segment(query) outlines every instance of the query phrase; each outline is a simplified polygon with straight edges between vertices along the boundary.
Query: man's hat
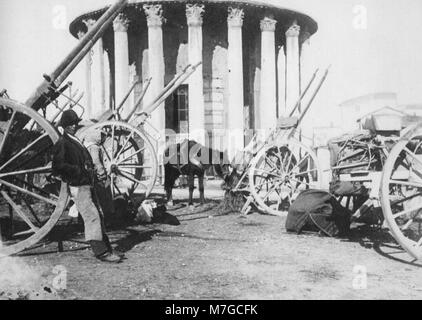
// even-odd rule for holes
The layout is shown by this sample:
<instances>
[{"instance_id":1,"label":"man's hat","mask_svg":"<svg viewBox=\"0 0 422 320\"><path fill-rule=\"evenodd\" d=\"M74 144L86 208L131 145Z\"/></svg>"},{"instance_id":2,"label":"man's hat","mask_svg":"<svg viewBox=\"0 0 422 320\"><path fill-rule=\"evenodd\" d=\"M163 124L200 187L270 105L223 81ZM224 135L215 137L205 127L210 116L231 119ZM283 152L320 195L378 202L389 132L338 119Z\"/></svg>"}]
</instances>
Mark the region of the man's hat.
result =
<instances>
[{"instance_id":1,"label":"man's hat","mask_svg":"<svg viewBox=\"0 0 422 320\"><path fill-rule=\"evenodd\" d=\"M70 109L63 112L59 125L64 128L68 126L75 125L75 124L78 125L81 120L82 122L82 119L78 117L78 116L74 110Z\"/></svg>"}]
</instances>

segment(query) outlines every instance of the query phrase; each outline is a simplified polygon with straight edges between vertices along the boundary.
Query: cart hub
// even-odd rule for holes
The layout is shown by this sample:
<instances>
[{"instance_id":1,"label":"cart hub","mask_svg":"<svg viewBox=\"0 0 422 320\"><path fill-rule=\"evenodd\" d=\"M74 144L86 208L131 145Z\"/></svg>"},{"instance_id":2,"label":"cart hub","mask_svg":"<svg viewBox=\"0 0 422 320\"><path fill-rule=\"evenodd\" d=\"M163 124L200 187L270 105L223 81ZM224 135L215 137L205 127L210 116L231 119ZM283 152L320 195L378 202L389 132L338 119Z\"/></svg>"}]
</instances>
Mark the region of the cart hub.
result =
<instances>
[{"instance_id":1,"label":"cart hub","mask_svg":"<svg viewBox=\"0 0 422 320\"><path fill-rule=\"evenodd\" d=\"M112 173L117 174L118 172L118 167L115 163L111 163L110 165L109 172Z\"/></svg>"}]
</instances>

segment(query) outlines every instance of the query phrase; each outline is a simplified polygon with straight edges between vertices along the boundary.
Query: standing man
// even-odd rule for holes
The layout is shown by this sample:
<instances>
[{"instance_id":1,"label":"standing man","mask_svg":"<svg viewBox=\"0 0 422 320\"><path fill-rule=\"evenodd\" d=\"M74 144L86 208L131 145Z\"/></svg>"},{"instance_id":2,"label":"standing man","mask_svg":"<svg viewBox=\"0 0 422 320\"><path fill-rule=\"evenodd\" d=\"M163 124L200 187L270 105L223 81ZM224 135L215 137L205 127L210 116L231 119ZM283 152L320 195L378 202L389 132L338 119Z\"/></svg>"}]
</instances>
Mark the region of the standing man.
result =
<instances>
[{"instance_id":1,"label":"standing man","mask_svg":"<svg viewBox=\"0 0 422 320\"><path fill-rule=\"evenodd\" d=\"M96 204L93 200L93 190L95 175L95 171L92 159L88 151L75 136L78 124L81 120L73 110L66 110L63 114L59 124L64 130L63 135L55 145L53 151L53 174L58 176L69 185L71 195L73 196L76 206L84 221L85 231L85 238L89 242L94 253L95 257L105 262L117 263L121 262L122 257L113 253L108 237L105 233L104 226L100 212ZM94 194L94 199L98 204L98 201Z\"/></svg>"}]
</instances>

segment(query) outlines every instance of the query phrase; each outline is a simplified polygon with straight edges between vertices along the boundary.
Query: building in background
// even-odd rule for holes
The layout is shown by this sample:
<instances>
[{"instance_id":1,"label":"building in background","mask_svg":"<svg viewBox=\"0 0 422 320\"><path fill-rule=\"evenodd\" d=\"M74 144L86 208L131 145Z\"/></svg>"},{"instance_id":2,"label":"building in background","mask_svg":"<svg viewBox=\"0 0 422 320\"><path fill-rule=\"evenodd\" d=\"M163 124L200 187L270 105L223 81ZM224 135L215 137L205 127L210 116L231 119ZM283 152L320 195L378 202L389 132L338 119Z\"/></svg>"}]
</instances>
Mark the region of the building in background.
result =
<instances>
[{"instance_id":1,"label":"building in background","mask_svg":"<svg viewBox=\"0 0 422 320\"><path fill-rule=\"evenodd\" d=\"M362 96L348 100L340 104L339 106L341 114L341 126L344 132L348 132L359 129L359 120L366 115L381 109L386 108L391 108L396 109L397 105L397 94L388 92L384 93L375 93Z\"/></svg>"},{"instance_id":2,"label":"building in background","mask_svg":"<svg viewBox=\"0 0 422 320\"><path fill-rule=\"evenodd\" d=\"M134 82L138 82L134 95L126 104L123 112L130 110L146 79L152 77L152 82L143 102L148 105L174 77L188 65L202 61L201 67L170 97L152 114L151 125L161 132L166 128L174 130L180 138L189 137L205 143L204 132L209 133L211 139L206 143L217 148L228 149L231 156L245 145L245 129L270 129L275 127L278 116L287 114L300 96L301 79L309 80L313 66L308 65L306 57L311 37L317 30L317 23L310 17L299 12L283 8L283 0L276 6L253 0L227 1L218 0L196 1L138 1L131 2L95 47L86 61L86 79L88 116L93 117L113 105L118 105ZM107 8L79 15L70 25L70 32L77 38L81 38Z\"/></svg>"},{"instance_id":3,"label":"building in background","mask_svg":"<svg viewBox=\"0 0 422 320\"><path fill-rule=\"evenodd\" d=\"M412 116L422 116L422 104L410 104L408 105L400 105L399 104L398 109Z\"/></svg>"}]
</instances>

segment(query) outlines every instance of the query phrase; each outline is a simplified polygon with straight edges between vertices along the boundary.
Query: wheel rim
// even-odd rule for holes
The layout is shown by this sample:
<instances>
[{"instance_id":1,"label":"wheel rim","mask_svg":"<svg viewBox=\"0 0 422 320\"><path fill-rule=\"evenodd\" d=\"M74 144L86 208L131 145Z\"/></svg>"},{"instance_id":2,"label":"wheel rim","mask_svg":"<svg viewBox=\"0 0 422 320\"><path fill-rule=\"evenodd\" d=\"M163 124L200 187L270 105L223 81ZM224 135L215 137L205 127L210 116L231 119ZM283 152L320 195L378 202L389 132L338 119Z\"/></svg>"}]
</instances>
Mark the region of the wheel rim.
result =
<instances>
[{"instance_id":1,"label":"wheel rim","mask_svg":"<svg viewBox=\"0 0 422 320\"><path fill-rule=\"evenodd\" d=\"M385 164L381 184L381 203L384 216L391 233L398 243L411 255L417 259L422 259L422 128L417 128L399 141L392 149Z\"/></svg>"},{"instance_id":2,"label":"wheel rim","mask_svg":"<svg viewBox=\"0 0 422 320\"><path fill-rule=\"evenodd\" d=\"M0 99L1 114L0 143L0 227L1 234L0 255L11 255L29 248L37 243L48 234L60 218L65 208L68 198L67 185L51 176L51 152L53 145L57 142L59 135L49 122L34 110L8 99Z\"/></svg>"},{"instance_id":3,"label":"wheel rim","mask_svg":"<svg viewBox=\"0 0 422 320\"><path fill-rule=\"evenodd\" d=\"M289 207L301 191L312 188L319 188L321 173L315 153L294 138L284 143L277 145L271 145L266 147L257 154L252 161L249 173L249 181L251 193L261 209L268 214L284 216Z\"/></svg>"},{"instance_id":4,"label":"wheel rim","mask_svg":"<svg viewBox=\"0 0 422 320\"><path fill-rule=\"evenodd\" d=\"M114 121L107 121L91 126L86 130L98 130L103 133L103 138L101 148L103 155L104 165L111 183L112 197L125 194L131 195L136 192L143 194L148 197L153 189L157 176L157 158L153 147L151 143L144 133L138 129L124 122Z\"/></svg>"}]
</instances>

